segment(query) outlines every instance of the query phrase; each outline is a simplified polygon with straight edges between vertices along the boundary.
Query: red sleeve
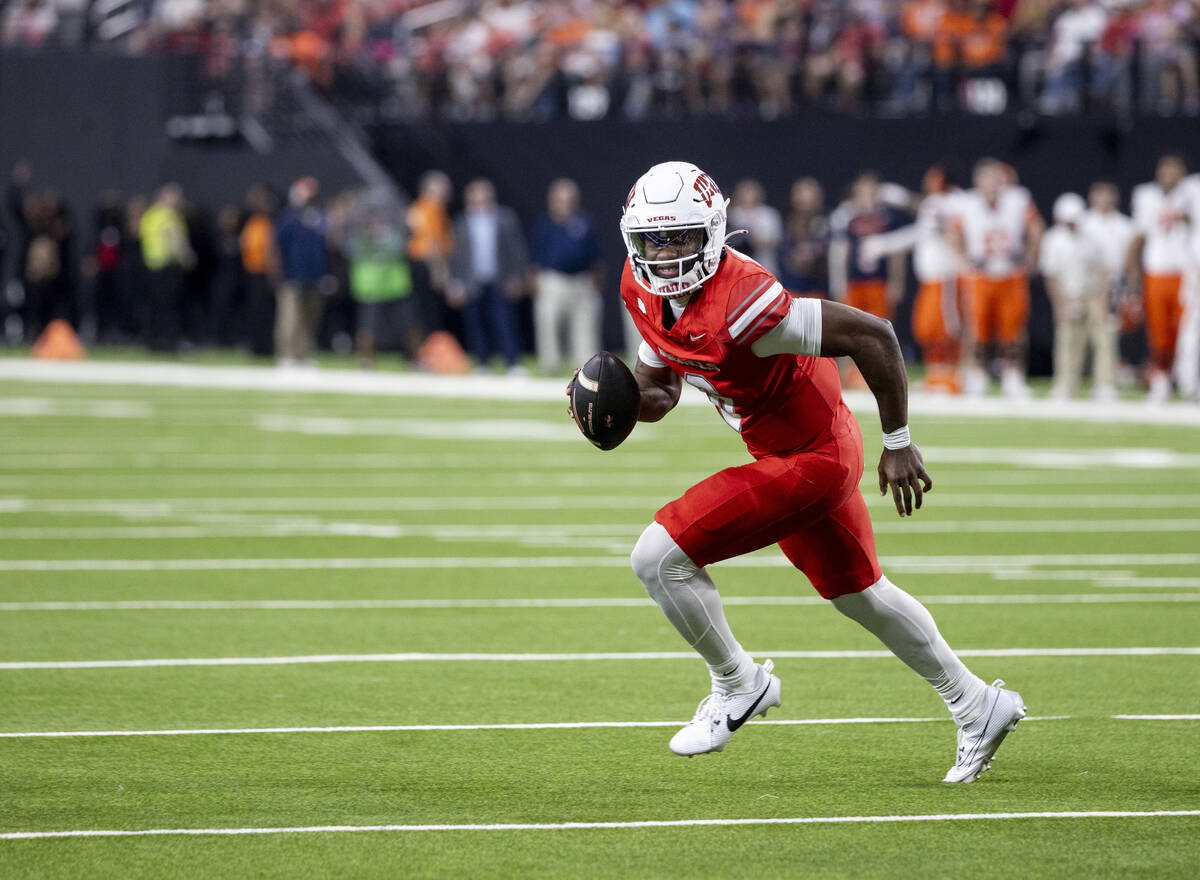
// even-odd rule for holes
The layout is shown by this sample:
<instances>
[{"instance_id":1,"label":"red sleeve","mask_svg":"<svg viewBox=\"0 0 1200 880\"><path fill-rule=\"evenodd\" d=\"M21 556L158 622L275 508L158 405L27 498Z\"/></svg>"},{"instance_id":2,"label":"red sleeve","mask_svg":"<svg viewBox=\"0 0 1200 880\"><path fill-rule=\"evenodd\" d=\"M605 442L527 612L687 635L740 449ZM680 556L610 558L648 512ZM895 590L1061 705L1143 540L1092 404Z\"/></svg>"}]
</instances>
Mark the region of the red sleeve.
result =
<instances>
[{"instance_id":1,"label":"red sleeve","mask_svg":"<svg viewBox=\"0 0 1200 880\"><path fill-rule=\"evenodd\" d=\"M749 346L774 327L787 315L791 302L791 297L774 277L765 273L757 273L739 280L732 288L727 303L726 329L735 345Z\"/></svg>"}]
</instances>

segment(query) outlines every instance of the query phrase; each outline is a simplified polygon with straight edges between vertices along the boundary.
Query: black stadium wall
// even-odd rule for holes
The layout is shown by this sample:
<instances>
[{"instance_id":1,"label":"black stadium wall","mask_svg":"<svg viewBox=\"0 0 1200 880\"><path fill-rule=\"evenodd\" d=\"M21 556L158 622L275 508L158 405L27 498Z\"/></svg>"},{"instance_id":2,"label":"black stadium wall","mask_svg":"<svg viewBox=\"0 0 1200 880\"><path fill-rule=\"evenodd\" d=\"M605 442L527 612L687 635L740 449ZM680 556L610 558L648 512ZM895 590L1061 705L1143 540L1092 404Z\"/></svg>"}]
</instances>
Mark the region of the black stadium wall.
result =
<instances>
[{"instance_id":1,"label":"black stadium wall","mask_svg":"<svg viewBox=\"0 0 1200 880\"><path fill-rule=\"evenodd\" d=\"M543 209L546 185L559 175L574 178L581 186L584 204L600 225L602 248L610 271L606 339L616 346L621 336L613 286L624 253L615 223L630 185L649 165L669 159L687 159L705 168L729 192L742 176L761 180L773 205L783 210L791 182L799 176L816 176L834 201L858 171L870 167L889 180L916 188L926 167L943 157L954 156L966 165L982 155L996 156L1014 165L1045 215L1058 193L1084 190L1097 177L1115 180L1126 199L1132 185L1150 178L1157 155L1171 149L1200 162L1200 122L1194 119L1141 119L1125 127L1100 119L1022 119L1012 116L880 120L810 114L771 122L664 119L650 122L440 123L379 126L369 131L376 156L410 193L425 170L447 170L459 187L471 177L486 176L496 183L500 198L530 224ZM203 96L195 59L181 56L128 57L7 51L0 54L0 174L22 157L33 162L37 182L61 188L81 222L87 218L101 189L146 193L167 180L179 180L190 197L211 209L241 198L249 184L263 180L281 188L302 173L322 178L327 194L356 181L343 158L320 139L279 140L270 156L257 154L242 142L180 143L166 137L166 120L173 114L198 112ZM1031 363L1036 372L1048 371L1050 324L1045 297L1036 291ZM905 309L896 320L902 339L908 339Z\"/></svg>"}]
</instances>

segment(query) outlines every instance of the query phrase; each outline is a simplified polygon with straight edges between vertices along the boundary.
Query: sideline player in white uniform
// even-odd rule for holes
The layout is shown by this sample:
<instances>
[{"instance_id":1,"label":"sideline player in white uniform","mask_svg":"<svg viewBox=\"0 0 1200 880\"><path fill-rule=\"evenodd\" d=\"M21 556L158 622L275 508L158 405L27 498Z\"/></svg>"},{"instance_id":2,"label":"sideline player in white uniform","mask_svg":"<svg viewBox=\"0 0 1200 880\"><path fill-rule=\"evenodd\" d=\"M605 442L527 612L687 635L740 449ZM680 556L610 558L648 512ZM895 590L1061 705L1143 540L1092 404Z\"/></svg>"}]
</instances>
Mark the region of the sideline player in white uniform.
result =
<instances>
[{"instance_id":1,"label":"sideline player in white uniform","mask_svg":"<svg viewBox=\"0 0 1200 880\"><path fill-rule=\"evenodd\" d=\"M965 391L975 396L986 392L988 347L993 344L1002 366L1002 390L1009 397L1026 398L1030 393L1020 364L1029 315L1028 276L1036 271L1038 252L1044 224L1027 189L1010 182L1011 169L995 159L984 158L974 166L974 188L963 195L959 203L960 232L951 239L970 266L965 285L970 337L977 363L968 367Z\"/></svg>"},{"instance_id":2,"label":"sideline player in white uniform","mask_svg":"<svg viewBox=\"0 0 1200 880\"><path fill-rule=\"evenodd\" d=\"M1150 402L1165 402L1171 395L1171 373L1183 314L1183 277L1187 268L1191 233L1189 219L1189 186L1185 186L1186 165L1181 157L1169 153L1158 160L1154 181L1138 185L1133 192L1132 203L1133 219L1137 233L1131 245L1128 270L1130 287L1142 290L1147 333L1151 357Z\"/></svg>"},{"instance_id":3,"label":"sideline player in white uniform","mask_svg":"<svg viewBox=\"0 0 1200 880\"><path fill-rule=\"evenodd\" d=\"M957 394L961 389L958 374L962 352L963 315L959 279L963 270L963 261L949 240L949 229L957 223L962 190L955 185L952 171L946 162L928 168L923 180L923 194L916 212L916 222L893 232L869 237L862 245L863 258L877 259L880 255L913 250L913 267L919 286L913 307L911 324L914 337L922 349L922 360L926 368L925 391Z\"/></svg>"},{"instance_id":4,"label":"sideline player in white uniform","mask_svg":"<svg viewBox=\"0 0 1200 880\"><path fill-rule=\"evenodd\" d=\"M1181 395L1200 402L1200 174L1192 174L1183 184L1191 231L1190 241L1181 292L1183 310L1177 342L1174 367L1177 386Z\"/></svg>"}]
</instances>

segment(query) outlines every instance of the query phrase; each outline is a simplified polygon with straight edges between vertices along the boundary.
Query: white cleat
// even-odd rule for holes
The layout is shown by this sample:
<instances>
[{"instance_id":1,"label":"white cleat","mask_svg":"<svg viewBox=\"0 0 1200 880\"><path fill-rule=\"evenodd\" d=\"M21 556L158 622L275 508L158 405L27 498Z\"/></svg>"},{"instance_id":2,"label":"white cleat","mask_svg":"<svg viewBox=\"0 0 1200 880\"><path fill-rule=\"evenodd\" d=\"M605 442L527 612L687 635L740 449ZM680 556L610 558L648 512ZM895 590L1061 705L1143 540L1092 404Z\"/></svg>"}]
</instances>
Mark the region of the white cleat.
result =
<instances>
[{"instance_id":1,"label":"white cleat","mask_svg":"<svg viewBox=\"0 0 1200 880\"><path fill-rule=\"evenodd\" d=\"M1027 400L1031 398L1032 394L1023 374L1015 368L1006 368L1002 375L1002 392L1006 398L1014 400Z\"/></svg>"},{"instance_id":2,"label":"white cleat","mask_svg":"<svg viewBox=\"0 0 1200 880\"><path fill-rule=\"evenodd\" d=\"M668 746L675 754L688 757L705 753L722 751L732 736L745 722L758 715L766 716L767 709L780 706L781 681L772 674L773 660L767 660L759 666L754 687L746 692L727 694L712 693L701 701L692 720L672 737Z\"/></svg>"},{"instance_id":3,"label":"white cleat","mask_svg":"<svg viewBox=\"0 0 1200 880\"><path fill-rule=\"evenodd\" d=\"M942 781L954 783L974 781L990 767L993 756L1009 732L1013 731L1026 714L1026 708L1019 693L1003 689L1004 681L996 680L989 689L985 710L977 720L958 728L956 762Z\"/></svg>"}]
</instances>

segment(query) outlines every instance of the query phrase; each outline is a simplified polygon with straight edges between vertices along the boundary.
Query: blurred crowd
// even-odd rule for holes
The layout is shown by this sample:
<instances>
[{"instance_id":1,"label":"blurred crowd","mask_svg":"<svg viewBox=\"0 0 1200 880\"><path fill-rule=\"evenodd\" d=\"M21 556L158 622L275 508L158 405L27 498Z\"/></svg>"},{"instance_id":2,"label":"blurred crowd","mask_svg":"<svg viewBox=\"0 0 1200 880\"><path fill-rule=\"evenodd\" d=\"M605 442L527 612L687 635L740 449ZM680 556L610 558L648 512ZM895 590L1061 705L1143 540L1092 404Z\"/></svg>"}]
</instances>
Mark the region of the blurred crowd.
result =
<instances>
[{"instance_id":1,"label":"blurred crowd","mask_svg":"<svg viewBox=\"0 0 1200 880\"><path fill-rule=\"evenodd\" d=\"M494 184L483 177L466 182L459 194L446 174L431 170L406 208L373 191L345 191L324 199L315 178L300 178L279 194L264 184L251 187L242 205L221 205L214 215L171 183L149 197L104 193L81 229L55 190L39 184L28 163L13 168L0 229L0 265L6 266L4 331L10 343L33 342L54 318L68 321L87 342L137 344L168 353L192 346L237 346L291 368L311 364L316 348L356 353L363 367L370 367L378 350L395 351L419 369L460 372L472 369L558 374L580 364L601 347L605 298L615 308L615 267L602 264L599 235L616 236L615 228L597 228L575 182L562 177L549 185L543 211L527 225L498 199ZM1012 166L985 157L968 170L952 159L937 163L911 188L864 170L833 200L814 177L799 178L782 194L782 212L755 179L736 181L728 191L730 244L759 261L795 296L829 297L908 326L921 352L927 391L982 395L995 378L1006 396L1024 398L1029 336L1050 337L1051 327L1031 326L1033 296L1045 293L1052 313L1054 396L1072 398L1086 388L1100 402L1118 398L1120 386L1147 389L1153 401L1200 395L1200 179L1178 155L1163 155L1149 180L1123 195L1112 182L1097 179L1086 194L1061 193L1046 221ZM632 354L640 340L626 319L624 348Z\"/></svg>"},{"instance_id":2,"label":"blurred crowd","mask_svg":"<svg viewBox=\"0 0 1200 880\"><path fill-rule=\"evenodd\" d=\"M105 0L8 0L2 19L4 41L18 45L107 43L128 51L183 50L205 53L212 73L279 59L303 68L330 92L374 106L386 117L467 120L737 115L775 118L805 107L896 116L959 111L994 114L1015 106L1052 115L1087 111L1173 115L1200 113L1197 54L1200 37L1200 4L1195 0L615 0Z\"/></svg>"}]
</instances>

